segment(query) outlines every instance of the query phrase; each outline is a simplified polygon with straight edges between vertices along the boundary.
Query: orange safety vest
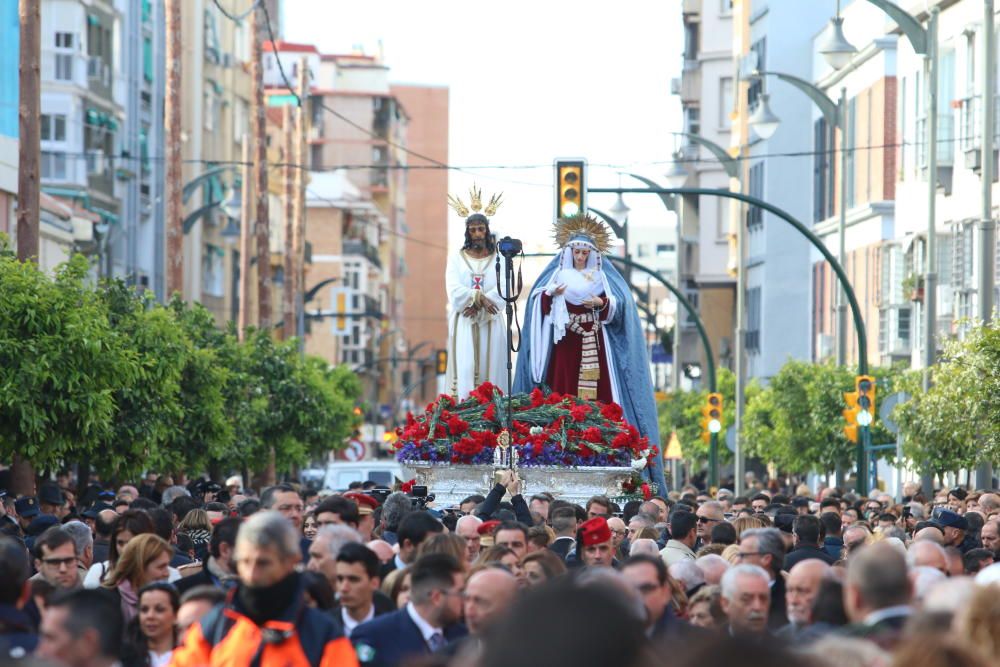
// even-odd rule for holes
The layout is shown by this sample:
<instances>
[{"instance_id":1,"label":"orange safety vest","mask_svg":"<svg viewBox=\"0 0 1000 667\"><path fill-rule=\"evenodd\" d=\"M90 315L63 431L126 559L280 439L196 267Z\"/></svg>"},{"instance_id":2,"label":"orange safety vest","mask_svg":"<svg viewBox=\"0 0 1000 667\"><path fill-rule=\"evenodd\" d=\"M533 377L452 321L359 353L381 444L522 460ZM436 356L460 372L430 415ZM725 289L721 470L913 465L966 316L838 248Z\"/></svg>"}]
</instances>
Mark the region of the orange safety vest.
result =
<instances>
[{"instance_id":1,"label":"orange safety vest","mask_svg":"<svg viewBox=\"0 0 1000 667\"><path fill-rule=\"evenodd\" d=\"M271 620L260 626L228 604L217 606L198 623L191 627L183 645L174 651L169 667L358 667L359 663L351 643L338 629L332 619L316 609L304 608L295 623L284 620Z\"/></svg>"}]
</instances>

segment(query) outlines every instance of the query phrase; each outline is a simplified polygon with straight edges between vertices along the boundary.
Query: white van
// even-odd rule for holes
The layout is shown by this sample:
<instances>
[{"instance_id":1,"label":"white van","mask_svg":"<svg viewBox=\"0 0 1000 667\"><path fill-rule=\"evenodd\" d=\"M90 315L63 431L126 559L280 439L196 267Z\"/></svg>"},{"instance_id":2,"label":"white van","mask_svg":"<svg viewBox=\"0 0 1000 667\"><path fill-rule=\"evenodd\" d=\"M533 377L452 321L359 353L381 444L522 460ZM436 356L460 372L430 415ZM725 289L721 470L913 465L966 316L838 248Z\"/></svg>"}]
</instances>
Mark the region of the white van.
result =
<instances>
[{"instance_id":1,"label":"white van","mask_svg":"<svg viewBox=\"0 0 1000 667\"><path fill-rule=\"evenodd\" d=\"M392 488L397 479L407 481L412 478L412 474L407 474L399 463L393 460L365 460L356 462L336 461L328 464L322 488L339 491L346 490L351 482L358 482L373 481L380 487Z\"/></svg>"}]
</instances>

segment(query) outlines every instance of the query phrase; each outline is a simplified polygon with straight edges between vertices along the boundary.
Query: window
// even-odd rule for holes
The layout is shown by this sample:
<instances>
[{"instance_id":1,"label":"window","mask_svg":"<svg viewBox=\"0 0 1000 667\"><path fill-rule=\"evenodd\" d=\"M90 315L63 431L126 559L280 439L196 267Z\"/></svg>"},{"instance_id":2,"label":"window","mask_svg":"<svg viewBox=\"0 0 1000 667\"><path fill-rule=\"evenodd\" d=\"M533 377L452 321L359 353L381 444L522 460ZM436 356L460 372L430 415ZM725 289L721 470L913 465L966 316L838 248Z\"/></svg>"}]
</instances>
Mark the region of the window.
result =
<instances>
[{"instance_id":1,"label":"window","mask_svg":"<svg viewBox=\"0 0 1000 667\"><path fill-rule=\"evenodd\" d=\"M219 102L213 86L211 82L205 84L204 93L203 119L204 129L210 131L214 131L218 123L218 108Z\"/></svg>"},{"instance_id":2,"label":"window","mask_svg":"<svg viewBox=\"0 0 1000 667\"><path fill-rule=\"evenodd\" d=\"M100 149L88 149L85 156L87 171L88 175L96 176L100 176L104 174L106 170L106 161L104 151Z\"/></svg>"},{"instance_id":3,"label":"window","mask_svg":"<svg viewBox=\"0 0 1000 667\"><path fill-rule=\"evenodd\" d=\"M684 59L687 61L693 61L697 60L699 48L699 30L700 24L696 22L686 22L684 25L684 34L685 38L684 49Z\"/></svg>"},{"instance_id":4,"label":"window","mask_svg":"<svg viewBox=\"0 0 1000 667\"><path fill-rule=\"evenodd\" d=\"M756 107L760 96L764 93L763 78L755 78L750 80L747 94L748 108L748 112L752 112ZM762 38L751 45L750 50L756 57L756 65L755 69L759 71L766 71L766 38Z\"/></svg>"},{"instance_id":5,"label":"window","mask_svg":"<svg viewBox=\"0 0 1000 667\"><path fill-rule=\"evenodd\" d=\"M849 209L855 205L856 189L855 185L856 175L856 156L855 152L857 143L856 138L857 114L857 98L852 98L848 101L847 110L846 135L842 139L841 149L845 151L845 173L841 176L846 179L846 205Z\"/></svg>"},{"instance_id":6,"label":"window","mask_svg":"<svg viewBox=\"0 0 1000 667\"><path fill-rule=\"evenodd\" d=\"M224 296L224 249L210 244L206 244L203 254L203 292L211 296L218 297Z\"/></svg>"},{"instance_id":7,"label":"window","mask_svg":"<svg viewBox=\"0 0 1000 667\"><path fill-rule=\"evenodd\" d=\"M732 200L720 197L715 197L716 217L716 240L720 242L729 240L729 218L731 210L731 202Z\"/></svg>"},{"instance_id":8,"label":"window","mask_svg":"<svg viewBox=\"0 0 1000 667\"><path fill-rule=\"evenodd\" d=\"M43 179L66 180L66 167L67 163L66 154L62 152L41 151L41 176Z\"/></svg>"},{"instance_id":9,"label":"window","mask_svg":"<svg viewBox=\"0 0 1000 667\"><path fill-rule=\"evenodd\" d=\"M73 33L65 32L55 32L55 42L56 52L54 58L54 65L55 69L54 78L61 81L73 81L73 69L75 41Z\"/></svg>"},{"instance_id":10,"label":"window","mask_svg":"<svg viewBox=\"0 0 1000 667\"><path fill-rule=\"evenodd\" d=\"M749 172L749 195L758 198L764 199L764 162L761 161L751 165ZM747 226L749 231L757 231L762 227L763 221L763 211L759 207L753 206L748 206L747 213Z\"/></svg>"},{"instance_id":11,"label":"window","mask_svg":"<svg viewBox=\"0 0 1000 667\"><path fill-rule=\"evenodd\" d=\"M700 108L693 106L684 107L685 127L685 131L691 134L700 134Z\"/></svg>"},{"instance_id":12,"label":"window","mask_svg":"<svg viewBox=\"0 0 1000 667\"><path fill-rule=\"evenodd\" d=\"M719 13L721 17L726 17L731 16L733 7L733 0L720 0L720 8Z\"/></svg>"},{"instance_id":13,"label":"window","mask_svg":"<svg viewBox=\"0 0 1000 667\"><path fill-rule=\"evenodd\" d=\"M676 245L672 243L667 244L656 244L656 253L657 257L663 258L676 251Z\"/></svg>"},{"instance_id":14,"label":"window","mask_svg":"<svg viewBox=\"0 0 1000 667\"><path fill-rule=\"evenodd\" d=\"M41 132L41 141L49 141L64 142L66 139L66 115L62 114L42 114L40 118Z\"/></svg>"},{"instance_id":15,"label":"window","mask_svg":"<svg viewBox=\"0 0 1000 667\"><path fill-rule=\"evenodd\" d=\"M759 352L760 346L761 306L761 287L754 287L747 290L746 297L747 319L747 328L745 342L745 349L749 352Z\"/></svg>"},{"instance_id":16,"label":"window","mask_svg":"<svg viewBox=\"0 0 1000 667\"><path fill-rule=\"evenodd\" d=\"M685 296L690 303L696 313L700 310L699 303L699 293L697 289L688 288L684 290ZM683 323L684 328L692 328L696 326L696 321L694 314L685 310L685 313Z\"/></svg>"},{"instance_id":17,"label":"window","mask_svg":"<svg viewBox=\"0 0 1000 667\"><path fill-rule=\"evenodd\" d=\"M720 102L718 125L719 128L728 130L731 126L730 114L733 109L733 79L730 77L724 77L719 80L720 92L719 98Z\"/></svg>"},{"instance_id":18,"label":"window","mask_svg":"<svg viewBox=\"0 0 1000 667\"><path fill-rule=\"evenodd\" d=\"M154 76L153 77L154 70L152 40L146 36L143 40L143 68L144 80L152 83Z\"/></svg>"},{"instance_id":19,"label":"window","mask_svg":"<svg viewBox=\"0 0 1000 667\"><path fill-rule=\"evenodd\" d=\"M233 108L233 132L236 143L242 144L244 135L248 134L249 124L249 108L247 102L240 98L236 98Z\"/></svg>"},{"instance_id":20,"label":"window","mask_svg":"<svg viewBox=\"0 0 1000 667\"><path fill-rule=\"evenodd\" d=\"M832 151L833 147L829 141L829 129L825 119L821 117L814 122L814 176L813 180L814 202L813 221L819 222L833 215L833 188Z\"/></svg>"}]
</instances>

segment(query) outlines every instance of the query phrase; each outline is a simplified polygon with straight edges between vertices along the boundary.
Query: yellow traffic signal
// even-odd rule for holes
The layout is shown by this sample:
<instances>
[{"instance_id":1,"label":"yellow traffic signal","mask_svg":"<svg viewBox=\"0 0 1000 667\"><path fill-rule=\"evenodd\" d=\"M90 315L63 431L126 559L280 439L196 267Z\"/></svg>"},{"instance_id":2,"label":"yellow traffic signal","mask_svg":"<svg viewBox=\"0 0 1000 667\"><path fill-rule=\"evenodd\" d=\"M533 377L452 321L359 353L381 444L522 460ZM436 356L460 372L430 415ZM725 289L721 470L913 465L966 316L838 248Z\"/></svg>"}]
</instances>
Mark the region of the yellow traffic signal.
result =
<instances>
[{"instance_id":1,"label":"yellow traffic signal","mask_svg":"<svg viewBox=\"0 0 1000 667\"><path fill-rule=\"evenodd\" d=\"M585 173L586 163L582 160L556 160L556 218L572 217L586 210L585 203Z\"/></svg>"},{"instance_id":2,"label":"yellow traffic signal","mask_svg":"<svg viewBox=\"0 0 1000 667\"><path fill-rule=\"evenodd\" d=\"M843 396L847 406L842 413L846 422L844 429L845 435L849 441L856 443L858 438L857 416L860 410L858 406L858 392L844 392Z\"/></svg>"},{"instance_id":3,"label":"yellow traffic signal","mask_svg":"<svg viewBox=\"0 0 1000 667\"><path fill-rule=\"evenodd\" d=\"M856 377L855 384L856 388L858 413L856 419L858 426L869 426L873 423L875 414L876 382L874 377L865 375Z\"/></svg>"},{"instance_id":4,"label":"yellow traffic signal","mask_svg":"<svg viewBox=\"0 0 1000 667\"><path fill-rule=\"evenodd\" d=\"M702 429L702 438L706 443L710 442L711 435L719 433L722 428L723 399L721 393L709 393L706 398L706 402L702 409L702 417L701 423Z\"/></svg>"},{"instance_id":5,"label":"yellow traffic signal","mask_svg":"<svg viewBox=\"0 0 1000 667\"><path fill-rule=\"evenodd\" d=\"M439 349L436 353L436 373L439 375L444 375L447 371L448 357L448 353L446 349Z\"/></svg>"}]
</instances>

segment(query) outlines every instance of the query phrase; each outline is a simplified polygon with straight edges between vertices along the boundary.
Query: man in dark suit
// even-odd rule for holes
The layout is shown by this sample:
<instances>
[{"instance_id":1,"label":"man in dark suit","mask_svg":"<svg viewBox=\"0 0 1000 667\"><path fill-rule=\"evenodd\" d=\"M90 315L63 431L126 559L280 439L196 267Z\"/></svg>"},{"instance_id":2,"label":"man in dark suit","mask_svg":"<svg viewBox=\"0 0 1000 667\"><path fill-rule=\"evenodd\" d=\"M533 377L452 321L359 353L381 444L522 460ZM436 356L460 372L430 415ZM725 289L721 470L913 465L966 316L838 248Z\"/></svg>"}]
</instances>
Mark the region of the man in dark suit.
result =
<instances>
[{"instance_id":1,"label":"man in dark suit","mask_svg":"<svg viewBox=\"0 0 1000 667\"><path fill-rule=\"evenodd\" d=\"M775 630L787 624L785 583L782 573L785 555L784 541L779 530L775 528L760 528L745 531L741 536L739 547L739 563L757 565L765 570L771 579L770 592L770 607L768 625L771 630Z\"/></svg>"},{"instance_id":2,"label":"man in dark suit","mask_svg":"<svg viewBox=\"0 0 1000 667\"><path fill-rule=\"evenodd\" d=\"M577 529L577 520L575 510L571 507L559 507L550 511L550 518L551 526L556 535L555 540L547 547L562 559L565 560L566 556L575 546L575 537Z\"/></svg>"},{"instance_id":3,"label":"man in dark suit","mask_svg":"<svg viewBox=\"0 0 1000 667\"><path fill-rule=\"evenodd\" d=\"M393 571L410 565L416 557L417 549L422 542L429 536L433 534L443 532L444 525L427 511L413 511L405 516L399 525L397 536L399 551L394 557L382 566L379 576L383 579Z\"/></svg>"},{"instance_id":4,"label":"man in dark suit","mask_svg":"<svg viewBox=\"0 0 1000 667\"><path fill-rule=\"evenodd\" d=\"M411 567L411 583L410 602L403 609L377 617L356 627L351 637L361 664L387 667L400 664L404 659L440 651L450 642L465 636L466 630L459 622L462 616L463 571L460 565L452 556L438 553L420 557Z\"/></svg>"},{"instance_id":5,"label":"man in dark suit","mask_svg":"<svg viewBox=\"0 0 1000 667\"><path fill-rule=\"evenodd\" d=\"M846 635L868 639L891 652L900 641L903 628L912 613L910 605L912 590L904 557L890 545L877 543L862 548L848 562L848 570L844 593L845 610L851 622L842 632Z\"/></svg>"}]
</instances>

